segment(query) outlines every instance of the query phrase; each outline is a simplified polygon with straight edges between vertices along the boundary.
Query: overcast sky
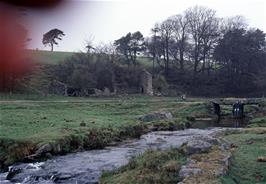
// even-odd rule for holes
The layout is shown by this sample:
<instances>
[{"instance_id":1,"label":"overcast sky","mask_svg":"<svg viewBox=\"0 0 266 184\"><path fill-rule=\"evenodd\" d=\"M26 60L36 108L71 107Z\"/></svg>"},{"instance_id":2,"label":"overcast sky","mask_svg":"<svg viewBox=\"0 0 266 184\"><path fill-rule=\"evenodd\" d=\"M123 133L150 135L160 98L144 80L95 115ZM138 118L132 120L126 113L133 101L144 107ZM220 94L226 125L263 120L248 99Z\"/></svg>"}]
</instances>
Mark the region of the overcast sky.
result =
<instances>
[{"instance_id":1,"label":"overcast sky","mask_svg":"<svg viewBox=\"0 0 266 184\"><path fill-rule=\"evenodd\" d=\"M108 43L112 42L129 32L141 31L144 36L149 36L151 29L156 22L160 22L173 15L181 13L188 8L196 5L205 6L216 10L217 16L220 17L227 17L241 15L245 17L250 27L255 27L261 29L266 33L266 0L128 0L112 1L68 0L67 3L52 10L46 11L48 10L30 10L27 15L25 24L29 27L30 35L32 39L29 45L29 48L34 48L49 50L49 48L42 45L41 40L43 34L51 29L56 28L61 29L66 35L55 48L56 51L77 51L84 50L86 40L92 40L96 44L101 42Z\"/></svg>"}]
</instances>

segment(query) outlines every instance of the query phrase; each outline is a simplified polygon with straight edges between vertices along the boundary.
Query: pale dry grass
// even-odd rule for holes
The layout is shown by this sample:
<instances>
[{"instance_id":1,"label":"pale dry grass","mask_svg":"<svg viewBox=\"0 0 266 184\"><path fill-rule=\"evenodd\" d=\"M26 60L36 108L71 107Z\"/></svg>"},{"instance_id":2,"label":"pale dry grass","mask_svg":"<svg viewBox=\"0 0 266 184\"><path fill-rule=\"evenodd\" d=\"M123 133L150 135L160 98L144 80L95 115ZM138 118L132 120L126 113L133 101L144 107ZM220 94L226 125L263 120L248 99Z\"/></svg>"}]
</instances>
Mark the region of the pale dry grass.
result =
<instances>
[{"instance_id":1,"label":"pale dry grass","mask_svg":"<svg viewBox=\"0 0 266 184\"><path fill-rule=\"evenodd\" d=\"M199 168L203 171L193 176L188 177L183 180L181 184L220 184L219 177L221 174L227 172L228 168L224 161L226 157L230 156L230 152L228 151L222 151L218 146L214 146L210 152L208 153L196 154L191 156L190 158L192 161L191 167Z\"/></svg>"}]
</instances>

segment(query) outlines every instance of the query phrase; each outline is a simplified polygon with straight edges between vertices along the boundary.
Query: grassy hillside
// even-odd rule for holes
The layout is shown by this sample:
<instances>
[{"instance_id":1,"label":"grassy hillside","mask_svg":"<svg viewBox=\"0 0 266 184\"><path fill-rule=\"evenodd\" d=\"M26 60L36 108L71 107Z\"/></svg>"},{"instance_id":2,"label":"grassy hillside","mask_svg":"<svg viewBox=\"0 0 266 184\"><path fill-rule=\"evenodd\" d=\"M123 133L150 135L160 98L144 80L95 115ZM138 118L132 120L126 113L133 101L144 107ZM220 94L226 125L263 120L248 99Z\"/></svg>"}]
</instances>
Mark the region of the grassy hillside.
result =
<instances>
[{"instance_id":1,"label":"grassy hillside","mask_svg":"<svg viewBox=\"0 0 266 184\"><path fill-rule=\"evenodd\" d=\"M54 51L53 52L49 51L41 50L27 50L26 52L26 56L30 58L34 61L41 64L55 64L59 63L63 61L67 58L72 56L75 52ZM137 62L145 67L152 67L152 61L150 58L146 57L138 57ZM155 63L155 67L156 65L158 63Z\"/></svg>"},{"instance_id":2,"label":"grassy hillside","mask_svg":"<svg viewBox=\"0 0 266 184\"><path fill-rule=\"evenodd\" d=\"M50 52L52 51L36 50L27 50L26 53L27 57L31 58L33 61L38 63L45 64L56 64L63 61L67 58L73 55L75 53L73 52L68 52L56 51Z\"/></svg>"}]
</instances>

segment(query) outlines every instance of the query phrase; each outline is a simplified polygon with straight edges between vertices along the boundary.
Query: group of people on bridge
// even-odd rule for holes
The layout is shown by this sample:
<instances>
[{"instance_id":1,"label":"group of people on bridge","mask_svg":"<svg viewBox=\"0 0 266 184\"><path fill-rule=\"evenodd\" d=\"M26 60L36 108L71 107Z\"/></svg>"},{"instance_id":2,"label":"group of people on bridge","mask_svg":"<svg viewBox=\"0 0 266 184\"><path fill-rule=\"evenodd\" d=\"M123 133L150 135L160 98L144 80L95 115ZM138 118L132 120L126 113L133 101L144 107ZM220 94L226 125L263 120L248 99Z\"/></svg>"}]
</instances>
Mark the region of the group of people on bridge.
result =
<instances>
[{"instance_id":1,"label":"group of people on bridge","mask_svg":"<svg viewBox=\"0 0 266 184\"><path fill-rule=\"evenodd\" d=\"M236 120L237 124L239 124L239 120L241 120L245 117L244 112L244 103L242 103L239 101L235 103L234 103L232 107L232 114L234 119ZM217 119L217 123L219 123L221 118L221 111L220 104L215 102L211 102L213 103L214 113L215 114L216 114L218 118Z\"/></svg>"}]
</instances>

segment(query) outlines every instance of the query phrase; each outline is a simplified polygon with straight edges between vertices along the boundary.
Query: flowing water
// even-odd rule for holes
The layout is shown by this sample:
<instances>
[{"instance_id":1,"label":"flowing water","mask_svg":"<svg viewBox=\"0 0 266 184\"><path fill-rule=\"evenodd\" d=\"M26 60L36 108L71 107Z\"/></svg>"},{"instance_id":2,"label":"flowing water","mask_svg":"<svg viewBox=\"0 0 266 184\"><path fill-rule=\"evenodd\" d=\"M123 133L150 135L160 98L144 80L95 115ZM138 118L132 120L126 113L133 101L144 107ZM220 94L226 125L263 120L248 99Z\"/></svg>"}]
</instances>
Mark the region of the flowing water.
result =
<instances>
[{"instance_id":1,"label":"flowing water","mask_svg":"<svg viewBox=\"0 0 266 184\"><path fill-rule=\"evenodd\" d=\"M196 136L212 135L227 129L225 128L210 128L208 129L189 129L178 131L163 131L153 132L143 135L138 139L127 141L115 146L109 146L104 149L87 151L69 154L62 156L56 156L44 162L32 163L22 163L11 166L9 170L16 174L10 178L12 172L0 173L0 183L5 184L15 183L30 184L52 184L56 183L73 184L86 184L97 183L100 176L103 171L108 171L116 169L126 164L130 158L142 153L148 149L164 149L172 147L176 148L181 146L184 143ZM10 180L6 180L8 173Z\"/></svg>"}]
</instances>

